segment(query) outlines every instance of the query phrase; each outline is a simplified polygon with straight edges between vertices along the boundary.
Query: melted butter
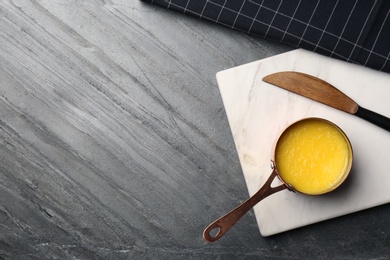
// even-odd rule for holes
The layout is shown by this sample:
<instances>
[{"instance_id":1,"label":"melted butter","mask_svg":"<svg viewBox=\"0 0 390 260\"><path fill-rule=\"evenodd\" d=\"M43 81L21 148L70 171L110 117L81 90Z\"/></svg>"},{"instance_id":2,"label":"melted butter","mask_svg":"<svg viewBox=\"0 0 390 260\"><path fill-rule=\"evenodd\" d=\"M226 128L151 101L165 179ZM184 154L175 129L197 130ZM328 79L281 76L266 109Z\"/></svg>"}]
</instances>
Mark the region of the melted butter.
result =
<instances>
[{"instance_id":1,"label":"melted butter","mask_svg":"<svg viewBox=\"0 0 390 260\"><path fill-rule=\"evenodd\" d=\"M306 194L315 195L322 194L332 190L344 181L350 169L352 161L352 150L348 140L342 131L332 124L326 121L318 119L309 119L298 122L287 128L278 141L275 152L275 160L280 177L298 191Z\"/></svg>"}]
</instances>

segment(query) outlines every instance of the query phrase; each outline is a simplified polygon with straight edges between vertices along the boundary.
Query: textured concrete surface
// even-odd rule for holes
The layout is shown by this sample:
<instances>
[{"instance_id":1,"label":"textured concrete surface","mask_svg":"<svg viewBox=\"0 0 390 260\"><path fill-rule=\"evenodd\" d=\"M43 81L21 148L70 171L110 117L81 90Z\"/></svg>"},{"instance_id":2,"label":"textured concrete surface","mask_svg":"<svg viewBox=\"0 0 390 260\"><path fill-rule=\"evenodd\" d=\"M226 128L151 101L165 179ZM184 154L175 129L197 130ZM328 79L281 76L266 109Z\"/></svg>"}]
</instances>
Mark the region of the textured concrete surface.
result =
<instances>
[{"instance_id":1,"label":"textured concrete surface","mask_svg":"<svg viewBox=\"0 0 390 260\"><path fill-rule=\"evenodd\" d=\"M235 259L293 258L390 259L390 204L267 238L261 238L252 210L225 237L213 244L206 244L202 238L203 229L212 221L246 199L248 195L214 74L221 70L284 52L293 48L249 36L224 27L195 19L135 0L80 1L72 0L44 1L4 0L0 5L0 258L11 259Z\"/></svg>"}]
</instances>

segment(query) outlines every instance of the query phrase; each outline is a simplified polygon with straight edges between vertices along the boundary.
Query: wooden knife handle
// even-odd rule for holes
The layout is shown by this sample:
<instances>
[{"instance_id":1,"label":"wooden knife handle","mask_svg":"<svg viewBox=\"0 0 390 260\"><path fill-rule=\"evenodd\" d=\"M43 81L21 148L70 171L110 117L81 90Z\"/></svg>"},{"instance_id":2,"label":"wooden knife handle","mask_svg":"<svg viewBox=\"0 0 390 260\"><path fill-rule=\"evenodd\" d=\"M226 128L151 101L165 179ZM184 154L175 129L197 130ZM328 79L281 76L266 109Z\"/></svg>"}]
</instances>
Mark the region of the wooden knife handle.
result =
<instances>
[{"instance_id":1,"label":"wooden knife handle","mask_svg":"<svg viewBox=\"0 0 390 260\"><path fill-rule=\"evenodd\" d=\"M388 118L375 112L369 110L359 106L358 109L354 115L355 115L372 123L388 131L390 131L390 118Z\"/></svg>"}]
</instances>

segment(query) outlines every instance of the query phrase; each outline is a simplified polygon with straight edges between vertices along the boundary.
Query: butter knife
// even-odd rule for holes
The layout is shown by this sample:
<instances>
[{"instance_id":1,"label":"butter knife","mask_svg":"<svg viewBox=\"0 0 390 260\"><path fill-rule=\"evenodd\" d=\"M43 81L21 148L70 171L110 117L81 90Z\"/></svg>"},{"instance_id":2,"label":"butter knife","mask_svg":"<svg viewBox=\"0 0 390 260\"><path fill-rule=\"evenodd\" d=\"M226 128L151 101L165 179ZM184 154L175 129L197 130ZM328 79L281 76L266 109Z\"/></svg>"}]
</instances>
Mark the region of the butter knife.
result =
<instances>
[{"instance_id":1,"label":"butter knife","mask_svg":"<svg viewBox=\"0 0 390 260\"><path fill-rule=\"evenodd\" d=\"M304 73L291 71L286 71L284 72L278 72L267 76L263 78L263 81L290 91L321 103L359 117L384 129L390 132L390 118L384 116L359 106L356 102L336 88L327 82L316 77Z\"/></svg>"}]
</instances>

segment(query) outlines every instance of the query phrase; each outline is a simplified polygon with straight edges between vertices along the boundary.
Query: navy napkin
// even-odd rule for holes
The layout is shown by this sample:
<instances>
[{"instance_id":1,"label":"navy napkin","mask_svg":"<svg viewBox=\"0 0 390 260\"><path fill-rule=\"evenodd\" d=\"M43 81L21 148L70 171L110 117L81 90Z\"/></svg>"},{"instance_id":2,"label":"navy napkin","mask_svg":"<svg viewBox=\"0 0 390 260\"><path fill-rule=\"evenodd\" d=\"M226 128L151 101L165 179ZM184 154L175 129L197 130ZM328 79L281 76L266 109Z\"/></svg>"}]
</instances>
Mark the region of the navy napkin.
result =
<instances>
[{"instance_id":1,"label":"navy napkin","mask_svg":"<svg viewBox=\"0 0 390 260\"><path fill-rule=\"evenodd\" d=\"M160 6L202 19L211 21L240 31L311 51L331 57L365 66L385 72L390 72L390 1L381 0L275 0L142 0Z\"/></svg>"}]
</instances>

